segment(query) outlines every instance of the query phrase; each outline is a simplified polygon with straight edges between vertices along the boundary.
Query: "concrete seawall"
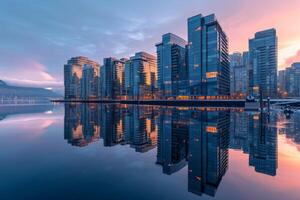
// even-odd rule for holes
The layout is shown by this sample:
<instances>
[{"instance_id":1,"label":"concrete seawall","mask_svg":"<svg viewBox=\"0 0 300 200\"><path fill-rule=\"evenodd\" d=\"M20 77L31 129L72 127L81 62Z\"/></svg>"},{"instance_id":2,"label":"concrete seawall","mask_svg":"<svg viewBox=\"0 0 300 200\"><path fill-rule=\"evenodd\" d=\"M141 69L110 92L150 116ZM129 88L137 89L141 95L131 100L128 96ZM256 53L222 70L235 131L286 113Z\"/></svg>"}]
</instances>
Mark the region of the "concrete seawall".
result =
<instances>
[{"instance_id":1,"label":"concrete seawall","mask_svg":"<svg viewBox=\"0 0 300 200\"><path fill-rule=\"evenodd\" d=\"M230 107L243 108L245 105L245 100L138 100L140 101L134 100L52 100L52 102L65 103L111 103L130 104L149 105L153 105L174 106L183 106L204 107Z\"/></svg>"}]
</instances>

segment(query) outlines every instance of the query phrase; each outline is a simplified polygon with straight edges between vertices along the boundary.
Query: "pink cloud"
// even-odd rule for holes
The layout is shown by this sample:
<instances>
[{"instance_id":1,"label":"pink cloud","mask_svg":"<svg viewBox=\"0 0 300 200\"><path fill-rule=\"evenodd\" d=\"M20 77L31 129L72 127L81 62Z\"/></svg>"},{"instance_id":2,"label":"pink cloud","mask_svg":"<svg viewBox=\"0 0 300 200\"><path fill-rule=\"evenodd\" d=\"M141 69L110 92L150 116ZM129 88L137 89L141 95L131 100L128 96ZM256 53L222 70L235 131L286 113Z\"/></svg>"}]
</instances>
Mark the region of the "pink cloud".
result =
<instances>
[{"instance_id":1,"label":"pink cloud","mask_svg":"<svg viewBox=\"0 0 300 200\"><path fill-rule=\"evenodd\" d=\"M294 63L296 62L300 62L300 49L299 49L296 54L297 55L292 56L289 58L285 60L285 66L289 66Z\"/></svg>"},{"instance_id":2,"label":"pink cloud","mask_svg":"<svg viewBox=\"0 0 300 200\"><path fill-rule=\"evenodd\" d=\"M19 86L24 86L41 87L60 87L64 86L62 81L51 81L37 80L39 81L24 79L20 79L5 77L3 77L3 80L14 85Z\"/></svg>"},{"instance_id":3,"label":"pink cloud","mask_svg":"<svg viewBox=\"0 0 300 200\"><path fill-rule=\"evenodd\" d=\"M15 85L39 87L60 87L64 84L63 83L62 81L58 80L50 74L47 70L46 66L34 59L20 57L13 60L10 60L9 65L10 66L0 68L1 79Z\"/></svg>"}]
</instances>

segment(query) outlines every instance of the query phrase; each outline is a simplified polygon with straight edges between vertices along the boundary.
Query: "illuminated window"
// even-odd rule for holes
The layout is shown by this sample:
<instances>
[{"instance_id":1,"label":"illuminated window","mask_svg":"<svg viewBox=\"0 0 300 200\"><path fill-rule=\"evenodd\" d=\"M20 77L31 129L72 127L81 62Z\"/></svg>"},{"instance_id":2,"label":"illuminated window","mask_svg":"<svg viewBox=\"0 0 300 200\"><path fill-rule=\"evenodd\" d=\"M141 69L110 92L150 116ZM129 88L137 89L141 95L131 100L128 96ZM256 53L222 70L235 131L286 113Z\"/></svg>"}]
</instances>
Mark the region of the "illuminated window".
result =
<instances>
[{"instance_id":1,"label":"illuminated window","mask_svg":"<svg viewBox=\"0 0 300 200\"><path fill-rule=\"evenodd\" d=\"M259 87L257 86L252 88L254 89L253 90L258 92L259 91Z\"/></svg>"},{"instance_id":2,"label":"illuminated window","mask_svg":"<svg viewBox=\"0 0 300 200\"><path fill-rule=\"evenodd\" d=\"M255 120L259 120L259 115L254 115L253 118Z\"/></svg>"},{"instance_id":3,"label":"illuminated window","mask_svg":"<svg viewBox=\"0 0 300 200\"><path fill-rule=\"evenodd\" d=\"M207 126L206 129L207 132L212 133L217 133L217 127L213 126Z\"/></svg>"},{"instance_id":4,"label":"illuminated window","mask_svg":"<svg viewBox=\"0 0 300 200\"><path fill-rule=\"evenodd\" d=\"M218 72L207 72L206 75L207 78L216 78L218 74Z\"/></svg>"}]
</instances>

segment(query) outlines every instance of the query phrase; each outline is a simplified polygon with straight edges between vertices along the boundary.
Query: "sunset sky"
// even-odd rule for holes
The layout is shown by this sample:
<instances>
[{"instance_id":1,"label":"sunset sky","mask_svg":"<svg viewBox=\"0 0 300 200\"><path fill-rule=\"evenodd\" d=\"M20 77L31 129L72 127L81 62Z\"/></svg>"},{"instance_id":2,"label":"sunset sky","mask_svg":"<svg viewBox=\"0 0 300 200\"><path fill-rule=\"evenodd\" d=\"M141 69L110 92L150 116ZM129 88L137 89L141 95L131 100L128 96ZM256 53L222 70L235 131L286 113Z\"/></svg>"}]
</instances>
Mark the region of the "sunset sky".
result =
<instances>
[{"instance_id":1,"label":"sunset sky","mask_svg":"<svg viewBox=\"0 0 300 200\"><path fill-rule=\"evenodd\" d=\"M279 52L279 69L285 68L295 61L300 61L300 0L184 0L82 0L0 0L0 79L14 84L30 86L49 87L62 90L63 82L63 66L70 57L83 55L101 63L104 57L127 57L138 51L146 51L155 55L155 43L160 42L162 34L169 32L179 35L186 39L187 29L187 18L200 13L204 15L215 13L219 22L229 38L230 52L239 51L244 51L248 49L248 39L253 37L255 32L273 27L277 29Z\"/></svg>"}]
</instances>

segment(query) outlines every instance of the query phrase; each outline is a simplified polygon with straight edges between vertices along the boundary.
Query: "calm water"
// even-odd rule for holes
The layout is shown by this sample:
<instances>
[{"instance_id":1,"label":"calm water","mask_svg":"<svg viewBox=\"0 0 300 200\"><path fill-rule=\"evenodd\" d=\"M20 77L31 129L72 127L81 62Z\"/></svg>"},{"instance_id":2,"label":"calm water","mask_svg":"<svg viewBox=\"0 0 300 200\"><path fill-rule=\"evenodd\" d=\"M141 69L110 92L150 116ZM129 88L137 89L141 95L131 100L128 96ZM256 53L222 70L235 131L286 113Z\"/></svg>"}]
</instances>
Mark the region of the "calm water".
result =
<instances>
[{"instance_id":1,"label":"calm water","mask_svg":"<svg viewBox=\"0 0 300 200\"><path fill-rule=\"evenodd\" d=\"M235 110L223 110L191 108L172 108L149 106L97 105L78 104L74 105L0 106L0 200L38 199L179 199L300 199L300 111L289 117L274 111L271 115Z\"/></svg>"}]
</instances>

